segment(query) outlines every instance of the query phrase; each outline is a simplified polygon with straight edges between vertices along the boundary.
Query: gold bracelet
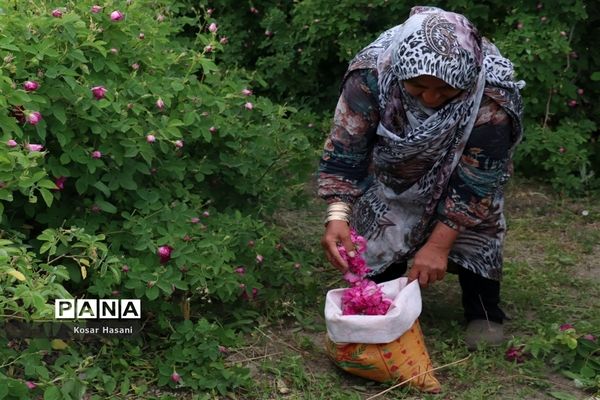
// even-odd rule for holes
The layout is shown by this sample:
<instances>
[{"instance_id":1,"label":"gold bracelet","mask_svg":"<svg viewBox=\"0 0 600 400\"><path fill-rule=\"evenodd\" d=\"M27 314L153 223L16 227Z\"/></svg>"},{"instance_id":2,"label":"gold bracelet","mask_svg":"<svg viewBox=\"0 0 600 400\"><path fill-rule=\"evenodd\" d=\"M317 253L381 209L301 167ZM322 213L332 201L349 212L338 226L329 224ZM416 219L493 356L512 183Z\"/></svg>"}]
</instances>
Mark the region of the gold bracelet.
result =
<instances>
[{"instance_id":1,"label":"gold bracelet","mask_svg":"<svg viewBox=\"0 0 600 400\"><path fill-rule=\"evenodd\" d=\"M336 220L340 220L349 223L351 211L351 207L349 204L342 202L336 202L328 205L327 211L326 216L324 222L326 226L329 221Z\"/></svg>"}]
</instances>

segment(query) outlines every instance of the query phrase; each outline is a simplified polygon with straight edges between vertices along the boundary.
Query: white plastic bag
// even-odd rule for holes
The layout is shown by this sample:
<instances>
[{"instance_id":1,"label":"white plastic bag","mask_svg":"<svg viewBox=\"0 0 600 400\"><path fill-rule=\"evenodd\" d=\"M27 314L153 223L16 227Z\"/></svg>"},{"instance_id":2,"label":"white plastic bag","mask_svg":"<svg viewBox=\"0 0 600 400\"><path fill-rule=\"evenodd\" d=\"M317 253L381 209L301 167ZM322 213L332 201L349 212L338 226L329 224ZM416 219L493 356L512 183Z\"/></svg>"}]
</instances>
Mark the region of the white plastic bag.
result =
<instances>
[{"instance_id":1,"label":"white plastic bag","mask_svg":"<svg viewBox=\"0 0 600 400\"><path fill-rule=\"evenodd\" d=\"M363 343L367 344L388 343L393 341L401 336L410 328L420 315L422 308L420 289L416 280L408 284L408 279L404 277L378 284L386 297L393 300L386 315L342 315L342 298L345 288L331 290L326 294L325 313L326 325L329 338L335 343Z\"/></svg>"}]
</instances>

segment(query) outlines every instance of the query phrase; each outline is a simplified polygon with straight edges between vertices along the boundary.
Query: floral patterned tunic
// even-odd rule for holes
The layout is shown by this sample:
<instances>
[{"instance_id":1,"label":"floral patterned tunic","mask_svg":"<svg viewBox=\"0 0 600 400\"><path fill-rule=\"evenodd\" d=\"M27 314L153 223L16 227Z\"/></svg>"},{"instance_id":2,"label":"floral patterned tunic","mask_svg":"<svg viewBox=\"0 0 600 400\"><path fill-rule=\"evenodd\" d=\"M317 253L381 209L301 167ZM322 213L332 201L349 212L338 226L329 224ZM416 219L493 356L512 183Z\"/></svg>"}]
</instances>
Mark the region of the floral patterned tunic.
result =
<instances>
[{"instance_id":1,"label":"floral patterned tunic","mask_svg":"<svg viewBox=\"0 0 600 400\"><path fill-rule=\"evenodd\" d=\"M437 205L434 219L427 229L430 231L437 220L461 232L454 244L449 258L465 268L487 278L499 280L502 272L502 245L506 228L503 213L503 186L509 177L510 157L518 135L513 133L514 122L502 105L502 89L486 86L474 125L457 167L453 170L448 185ZM390 145L388 140L377 133L379 123L399 131L405 117L402 112L394 112L392 105L380 110L377 68L360 68L348 70L335 113L333 127L326 141L319 168L318 194L329 203L342 201L355 205L351 223L361 234L369 229L362 225L374 223L368 219L377 219L377 230L368 232L367 238L371 246L380 239L387 228L395 224L394 220L380 215L367 215L360 205L362 199L370 196L370 191L379 180L399 192L407 188L394 188L394 176L411 175L410 168L399 168L393 164L378 160L374 163L373 150L375 146ZM370 267L376 272L381 272L392 263L405 260L413 255L415 251L394 253L383 251L368 260Z\"/></svg>"}]
</instances>

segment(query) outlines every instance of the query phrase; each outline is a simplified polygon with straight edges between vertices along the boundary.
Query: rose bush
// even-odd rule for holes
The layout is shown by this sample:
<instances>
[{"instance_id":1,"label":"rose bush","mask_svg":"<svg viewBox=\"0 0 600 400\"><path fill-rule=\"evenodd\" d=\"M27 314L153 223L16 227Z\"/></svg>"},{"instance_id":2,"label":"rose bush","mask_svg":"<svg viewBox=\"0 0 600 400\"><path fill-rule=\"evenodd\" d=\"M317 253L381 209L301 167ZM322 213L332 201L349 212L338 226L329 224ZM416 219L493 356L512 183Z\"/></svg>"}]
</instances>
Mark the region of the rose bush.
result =
<instances>
[{"instance_id":1,"label":"rose bush","mask_svg":"<svg viewBox=\"0 0 600 400\"><path fill-rule=\"evenodd\" d=\"M113 358L123 341L94 345L58 344L43 340L13 342L0 335L0 359L9 361L0 367L0 397L22 399L44 393L44 398L80 398L83 393L98 393L99 398L133 392L132 380L152 380L151 370L164 377L158 384L224 391L246 382L246 371L225 369L219 347L239 344L238 330L253 322L258 304L270 304L276 310L282 294L309 290L309 272L292 267L299 262L310 262L311 255L286 244L267 220L276 207L300 202L302 185L311 169L312 152L304 116L292 107L255 95L252 89L265 83L244 71L215 62L215 56L228 51L219 26L207 13L184 16L180 4L164 1L97 4L87 1L67 1L57 8L46 1L0 2L0 93L2 140L0 147L1 274L3 318L37 319L52 316L52 300L59 297L142 298L145 322L144 338L126 345L133 354L141 354L141 346L160 356L142 358L135 366ZM195 333L195 344L186 344L189 337L168 334L182 319ZM203 350L184 359L165 350L177 348L179 344ZM197 35L183 37L178 34L192 25L201 27ZM175 371L181 374L178 382L168 378ZM90 352L99 356L91 363ZM235 272L243 266L245 274Z\"/></svg>"}]
</instances>

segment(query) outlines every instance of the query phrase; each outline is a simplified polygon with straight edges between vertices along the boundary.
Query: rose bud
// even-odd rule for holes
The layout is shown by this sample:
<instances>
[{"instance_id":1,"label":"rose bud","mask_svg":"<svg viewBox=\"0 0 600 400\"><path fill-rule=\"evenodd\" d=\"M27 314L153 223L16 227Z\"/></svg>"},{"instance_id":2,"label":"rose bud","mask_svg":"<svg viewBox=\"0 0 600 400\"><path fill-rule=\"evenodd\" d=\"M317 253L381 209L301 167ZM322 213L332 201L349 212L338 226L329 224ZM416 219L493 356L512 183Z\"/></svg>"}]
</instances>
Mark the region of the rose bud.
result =
<instances>
[{"instance_id":1,"label":"rose bud","mask_svg":"<svg viewBox=\"0 0 600 400\"><path fill-rule=\"evenodd\" d=\"M213 47L211 45L207 45L206 47L205 45L204 52L208 53L211 53L213 51Z\"/></svg>"},{"instance_id":2,"label":"rose bud","mask_svg":"<svg viewBox=\"0 0 600 400\"><path fill-rule=\"evenodd\" d=\"M96 100L100 100L104 98L107 91L103 86L96 86L91 89L92 93Z\"/></svg>"},{"instance_id":3,"label":"rose bud","mask_svg":"<svg viewBox=\"0 0 600 400\"><path fill-rule=\"evenodd\" d=\"M299 263L295 263L294 266L295 269L299 269L301 268L301 264Z\"/></svg>"},{"instance_id":4,"label":"rose bud","mask_svg":"<svg viewBox=\"0 0 600 400\"><path fill-rule=\"evenodd\" d=\"M566 323L564 324L562 324L559 328L560 331L565 331L570 329L574 329L574 326L572 324Z\"/></svg>"},{"instance_id":5,"label":"rose bud","mask_svg":"<svg viewBox=\"0 0 600 400\"><path fill-rule=\"evenodd\" d=\"M241 91L241 93L245 96L251 96L253 94L252 90L250 90L246 88Z\"/></svg>"},{"instance_id":6,"label":"rose bud","mask_svg":"<svg viewBox=\"0 0 600 400\"><path fill-rule=\"evenodd\" d=\"M172 382L179 383L181 381L181 377L177 372L173 372L170 378Z\"/></svg>"},{"instance_id":7,"label":"rose bud","mask_svg":"<svg viewBox=\"0 0 600 400\"><path fill-rule=\"evenodd\" d=\"M235 269L235 272L241 275L244 275L245 273L245 268L241 267L239 267Z\"/></svg>"},{"instance_id":8,"label":"rose bud","mask_svg":"<svg viewBox=\"0 0 600 400\"><path fill-rule=\"evenodd\" d=\"M583 339L595 342L596 341L596 337L594 335L590 334L587 334L582 336Z\"/></svg>"},{"instance_id":9,"label":"rose bud","mask_svg":"<svg viewBox=\"0 0 600 400\"><path fill-rule=\"evenodd\" d=\"M33 81L25 81L23 85L24 90L29 92L34 91L35 91L39 88L39 84L37 82Z\"/></svg>"},{"instance_id":10,"label":"rose bud","mask_svg":"<svg viewBox=\"0 0 600 400\"><path fill-rule=\"evenodd\" d=\"M250 10L250 12L256 15L260 14L259 13L258 9L254 8L256 7L251 7Z\"/></svg>"},{"instance_id":11,"label":"rose bud","mask_svg":"<svg viewBox=\"0 0 600 400\"><path fill-rule=\"evenodd\" d=\"M92 5L90 11L93 13L98 13L102 11L102 7L98 5Z\"/></svg>"},{"instance_id":12,"label":"rose bud","mask_svg":"<svg viewBox=\"0 0 600 400\"><path fill-rule=\"evenodd\" d=\"M145 38L145 35L142 31L141 33L139 33L138 37L141 41L142 40Z\"/></svg>"},{"instance_id":13,"label":"rose bud","mask_svg":"<svg viewBox=\"0 0 600 400\"><path fill-rule=\"evenodd\" d=\"M256 262L260 264L263 263L264 259L264 256L263 256L259 254L256 257Z\"/></svg>"},{"instance_id":14,"label":"rose bud","mask_svg":"<svg viewBox=\"0 0 600 400\"><path fill-rule=\"evenodd\" d=\"M18 144L15 140L11 139L7 141L7 146L11 148L13 148L17 146Z\"/></svg>"},{"instance_id":15,"label":"rose bud","mask_svg":"<svg viewBox=\"0 0 600 400\"><path fill-rule=\"evenodd\" d=\"M123 13L117 10L111 12L110 17L113 22L121 21L124 17Z\"/></svg>"},{"instance_id":16,"label":"rose bud","mask_svg":"<svg viewBox=\"0 0 600 400\"><path fill-rule=\"evenodd\" d=\"M163 109L165 105L164 100L163 102L162 98L159 98L156 102L156 106L159 110L163 110Z\"/></svg>"},{"instance_id":17,"label":"rose bud","mask_svg":"<svg viewBox=\"0 0 600 400\"><path fill-rule=\"evenodd\" d=\"M149 143L154 143L156 140L155 136L151 134L150 134L146 136L146 141Z\"/></svg>"},{"instance_id":18,"label":"rose bud","mask_svg":"<svg viewBox=\"0 0 600 400\"><path fill-rule=\"evenodd\" d=\"M122 272L126 273L130 271L130 269L128 265L123 265L122 268Z\"/></svg>"},{"instance_id":19,"label":"rose bud","mask_svg":"<svg viewBox=\"0 0 600 400\"><path fill-rule=\"evenodd\" d=\"M568 101L567 104L569 107L573 108L577 107L578 103L575 99L572 99Z\"/></svg>"},{"instance_id":20,"label":"rose bud","mask_svg":"<svg viewBox=\"0 0 600 400\"><path fill-rule=\"evenodd\" d=\"M26 381L25 383L28 389L30 390L34 390L37 386L34 382L30 381Z\"/></svg>"},{"instance_id":21,"label":"rose bud","mask_svg":"<svg viewBox=\"0 0 600 400\"><path fill-rule=\"evenodd\" d=\"M172 251L174 249L170 246L166 245L162 246L160 246L157 251L157 254L159 257L161 265L166 263L170 260Z\"/></svg>"},{"instance_id":22,"label":"rose bud","mask_svg":"<svg viewBox=\"0 0 600 400\"><path fill-rule=\"evenodd\" d=\"M264 36L271 37L273 36L273 32L269 30L266 30L264 34L266 35Z\"/></svg>"},{"instance_id":23,"label":"rose bud","mask_svg":"<svg viewBox=\"0 0 600 400\"><path fill-rule=\"evenodd\" d=\"M219 43L223 45L224 45L228 44L228 37L224 36L220 38Z\"/></svg>"},{"instance_id":24,"label":"rose bud","mask_svg":"<svg viewBox=\"0 0 600 400\"><path fill-rule=\"evenodd\" d=\"M213 23L210 24L208 30L212 33L216 33L218 29L218 28L217 24L213 22Z\"/></svg>"},{"instance_id":25,"label":"rose bud","mask_svg":"<svg viewBox=\"0 0 600 400\"><path fill-rule=\"evenodd\" d=\"M61 176L55 180L56 189L54 190L63 190L64 188L64 184L67 178L63 176Z\"/></svg>"},{"instance_id":26,"label":"rose bud","mask_svg":"<svg viewBox=\"0 0 600 400\"><path fill-rule=\"evenodd\" d=\"M26 147L30 152L38 152L43 150L43 145L37 144L27 144Z\"/></svg>"},{"instance_id":27,"label":"rose bud","mask_svg":"<svg viewBox=\"0 0 600 400\"><path fill-rule=\"evenodd\" d=\"M214 10L215 9L210 8L206 10L207 14L210 16L213 14Z\"/></svg>"},{"instance_id":28,"label":"rose bud","mask_svg":"<svg viewBox=\"0 0 600 400\"><path fill-rule=\"evenodd\" d=\"M216 127L213 126L209 128L209 132L212 134L218 133L216 132L218 131Z\"/></svg>"},{"instance_id":29,"label":"rose bud","mask_svg":"<svg viewBox=\"0 0 600 400\"><path fill-rule=\"evenodd\" d=\"M585 92L583 88L579 88L577 89L577 93L579 96L583 96Z\"/></svg>"},{"instance_id":30,"label":"rose bud","mask_svg":"<svg viewBox=\"0 0 600 400\"><path fill-rule=\"evenodd\" d=\"M203 217L208 218L210 215L211 214L207 211L204 211L202 215Z\"/></svg>"},{"instance_id":31,"label":"rose bud","mask_svg":"<svg viewBox=\"0 0 600 400\"><path fill-rule=\"evenodd\" d=\"M91 153L91 157L94 159L100 159L102 157L102 153L100 151L96 150Z\"/></svg>"},{"instance_id":32,"label":"rose bud","mask_svg":"<svg viewBox=\"0 0 600 400\"><path fill-rule=\"evenodd\" d=\"M37 125L42 119L42 114L36 111L30 113L26 116L26 120L29 124L33 125Z\"/></svg>"},{"instance_id":33,"label":"rose bud","mask_svg":"<svg viewBox=\"0 0 600 400\"><path fill-rule=\"evenodd\" d=\"M559 153L561 153L561 154L566 152L566 149L564 147L560 147L559 149Z\"/></svg>"},{"instance_id":34,"label":"rose bud","mask_svg":"<svg viewBox=\"0 0 600 400\"><path fill-rule=\"evenodd\" d=\"M249 102L247 102L244 107L248 110L253 110L254 106L253 103Z\"/></svg>"},{"instance_id":35,"label":"rose bud","mask_svg":"<svg viewBox=\"0 0 600 400\"><path fill-rule=\"evenodd\" d=\"M247 244L249 248L250 247L254 247L255 246L255 242L253 240L249 240Z\"/></svg>"},{"instance_id":36,"label":"rose bud","mask_svg":"<svg viewBox=\"0 0 600 400\"><path fill-rule=\"evenodd\" d=\"M200 222L200 219L197 217L192 217L190 220L190 222L196 224Z\"/></svg>"},{"instance_id":37,"label":"rose bud","mask_svg":"<svg viewBox=\"0 0 600 400\"><path fill-rule=\"evenodd\" d=\"M176 140L175 142L175 146L178 148L182 148L184 146L184 142L181 140Z\"/></svg>"},{"instance_id":38,"label":"rose bud","mask_svg":"<svg viewBox=\"0 0 600 400\"><path fill-rule=\"evenodd\" d=\"M111 54L115 54L114 55L118 54L118 49L116 48L111 48L110 50Z\"/></svg>"},{"instance_id":39,"label":"rose bud","mask_svg":"<svg viewBox=\"0 0 600 400\"><path fill-rule=\"evenodd\" d=\"M61 18L63 14L61 10L57 9L54 9L51 14L53 17L57 18Z\"/></svg>"},{"instance_id":40,"label":"rose bud","mask_svg":"<svg viewBox=\"0 0 600 400\"><path fill-rule=\"evenodd\" d=\"M516 29L523 29L524 25L522 22L518 22L516 25Z\"/></svg>"}]
</instances>

